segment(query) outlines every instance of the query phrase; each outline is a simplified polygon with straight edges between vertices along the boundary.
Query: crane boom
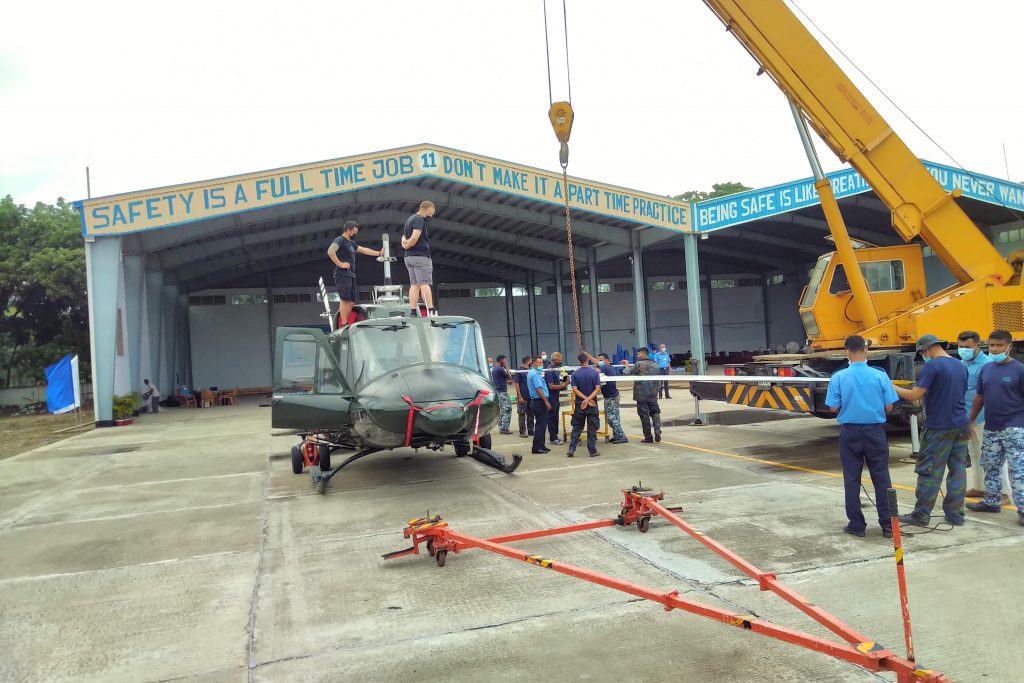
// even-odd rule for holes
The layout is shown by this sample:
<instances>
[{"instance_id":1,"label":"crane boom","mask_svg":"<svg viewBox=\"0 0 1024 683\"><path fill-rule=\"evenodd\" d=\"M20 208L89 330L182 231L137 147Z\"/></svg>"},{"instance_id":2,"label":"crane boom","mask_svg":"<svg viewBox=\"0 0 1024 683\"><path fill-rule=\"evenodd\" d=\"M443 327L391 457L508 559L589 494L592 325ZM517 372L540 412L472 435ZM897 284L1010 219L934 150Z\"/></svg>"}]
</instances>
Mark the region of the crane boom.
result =
<instances>
[{"instance_id":1,"label":"crane boom","mask_svg":"<svg viewBox=\"0 0 1024 683\"><path fill-rule=\"evenodd\" d=\"M843 161L851 164L892 212L893 229L907 242L919 235L962 285L988 278L1003 285L1013 276L1013 269L953 199L960 193L947 193L782 0L704 0L709 7L802 112L830 149Z\"/></svg>"}]
</instances>

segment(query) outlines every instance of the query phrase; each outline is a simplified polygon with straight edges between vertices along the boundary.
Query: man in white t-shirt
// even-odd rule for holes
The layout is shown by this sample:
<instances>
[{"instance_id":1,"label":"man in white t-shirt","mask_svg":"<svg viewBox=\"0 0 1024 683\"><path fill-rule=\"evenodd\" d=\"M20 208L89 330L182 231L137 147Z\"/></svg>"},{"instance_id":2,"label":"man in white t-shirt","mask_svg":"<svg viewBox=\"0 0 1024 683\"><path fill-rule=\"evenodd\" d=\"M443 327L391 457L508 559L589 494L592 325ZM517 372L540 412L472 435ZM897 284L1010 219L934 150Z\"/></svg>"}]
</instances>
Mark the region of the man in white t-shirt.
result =
<instances>
[{"instance_id":1,"label":"man in white t-shirt","mask_svg":"<svg viewBox=\"0 0 1024 683\"><path fill-rule=\"evenodd\" d=\"M149 401L150 412L155 413L159 412L159 402L161 395L159 390L154 383L151 383L149 379L144 379L145 391L143 394L143 401Z\"/></svg>"}]
</instances>

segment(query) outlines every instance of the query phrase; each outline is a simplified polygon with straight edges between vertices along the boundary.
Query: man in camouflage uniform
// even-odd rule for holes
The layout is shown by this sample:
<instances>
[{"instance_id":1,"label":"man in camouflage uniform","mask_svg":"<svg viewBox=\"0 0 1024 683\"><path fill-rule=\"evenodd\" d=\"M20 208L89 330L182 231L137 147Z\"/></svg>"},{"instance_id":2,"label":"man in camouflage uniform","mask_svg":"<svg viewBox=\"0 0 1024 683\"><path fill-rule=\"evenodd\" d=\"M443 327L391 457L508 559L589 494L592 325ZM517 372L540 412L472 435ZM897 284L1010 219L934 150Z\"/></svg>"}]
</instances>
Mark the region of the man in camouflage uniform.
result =
<instances>
[{"instance_id":1,"label":"man in camouflage uniform","mask_svg":"<svg viewBox=\"0 0 1024 683\"><path fill-rule=\"evenodd\" d=\"M916 504L912 513L899 516L900 523L928 526L944 475L946 479L946 494L943 500L943 510L946 521L955 526L963 526L970 428L965 403L968 380L968 371L961 362L950 357L944 349L945 342L932 335L923 335L915 345L925 362L912 389L894 386L896 393L902 398L909 401L924 399L926 416L920 457L915 468L918 478L916 490Z\"/></svg>"},{"instance_id":2,"label":"man in camouflage uniform","mask_svg":"<svg viewBox=\"0 0 1024 683\"><path fill-rule=\"evenodd\" d=\"M983 408L987 414L980 463L985 472L985 497L983 501L966 505L969 509L976 512L1000 513L1001 471L1004 463L1008 463L1010 484L1014 502L1018 510L1018 522L1024 527L1024 365L1009 356L1013 341L1011 333L1005 330L994 330L989 337L989 350L992 360L981 370L970 418L975 420Z\"/></svg>"},{"instance_id":3,"label":"man in camouflage uniform","mask_svg":"<svg viewBox=\"0 0 1024 683\"><path fill-rule=\"evenodd\" d=\"M658 392L661 381L638 380L634 383L633 396L641 422L644 435L643 443L661 442L661 431L660 408L658 401ZM625 367L624 371L625 375L642 376L656 376L660 374L657 364L650 360L648 356L648 350L642 346L637 352L637 362L631 366L628 361L624 361Z\"/></svg>"},{"instance_id":4,"label":"man in camouflage uniform","mask_svg":"<svg viewBox=\"0 0 1024 683\"><path fill-rule=\"evenodd\" d=\"M617 381L603 381L601 390L604 401L604 409L607 425L611 429L612 435L609 442L613 444L623 444L629 442L622 427L620 411L620 392ZM614 377L622 375L622 369L612 364L610 357L605 353L600 353L596 358L587 354L590 362L595 365L603 377Z\"/></svg>"}]
</instances>

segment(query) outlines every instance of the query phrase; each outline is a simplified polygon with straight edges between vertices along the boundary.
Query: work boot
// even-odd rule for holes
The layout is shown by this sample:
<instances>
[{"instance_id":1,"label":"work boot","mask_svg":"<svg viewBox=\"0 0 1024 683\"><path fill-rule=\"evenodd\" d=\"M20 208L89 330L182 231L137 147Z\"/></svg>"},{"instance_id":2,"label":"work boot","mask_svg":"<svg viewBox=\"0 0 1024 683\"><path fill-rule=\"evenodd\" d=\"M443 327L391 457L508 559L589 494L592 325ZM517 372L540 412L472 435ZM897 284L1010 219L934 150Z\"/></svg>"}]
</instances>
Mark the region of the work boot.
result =
<instances>
[{"instance_id":1,"label":"work boot","mask_svg":"<svg viewBox=\"0 0 1024 683\"><path fill-rule=\"evenodd\" d=\"M570 450L567 453L567 457L571 457L570 458L574 457L574 451Z\"/></svg>"},{"instance_id":2,"label":"work boot","mask_svg":"<svg viewBox=\"0 0 1024 683\"><path fill-rule=\"evenodd\" d=\"M865 530L858 530L854 529L848 524L843 528L843 532L857 537L865 537L866 533Z\"/></svg>"},{"instance_id":3,"label":"work boot","mask_svg":"<svg viewBox=\"0 0 1024 683\"><path fill-rule=\"evenodd\" d=\"M522 431L520 431L518 435L519 437L523 438L527 437L527 433Z\"/></svg>"},{"instance_id":4,"label":"work boot","mask_svg":"<svg viewBox=\"0 0 1024 683\"><path fill-rule=\"evenodd\" d=\"M953 526L956 527L963 526L965 522L963 518L955 518L945 515L945 520Z\"/></svg>"},{"instance_id":5,"label":"work boot","mask_svg":"<svg viewBox=\"0 0 1024 683\"><path fill-rule=\"evenodd\" d=\"M641 440L641 443L654 443L654 442L653 438L646 436L645 437L645 438Z\"/></svg>"},{"instance_id":6,"label":"work boot","mask_svg":"<svg viewBox=\"0 0 1024 683\"><path fill-rule=\"evenodd\" d=\"M891 539L893 537L893 533L891 529L892 528L883 528L882 531L883 537L887 539Z\"/></svg>"},{"instance_id":7,"label":"work boot","mask_svg":"<svg viewBox=\"0 0 1024 683\"><path fill-rule=\"evenodd\" d=\"M561 439L558 438L549 440L549 443L553 445L561 445L565 442Z\"/></svg>"},{"instance_id":8,"label":"work boot","mask_svg":"<svg viewBox=\"0 0 1024 683\"><path fill-rule=\"evenodd\" d=\"M501 430L500 429L499 434L504 435L510 435L514 433L510 430Z\"/></svg>"},{"instance_id":9,"label":"work boot","mask_svg":"<svg viewBox=\"0 0 1024 683\"><path fill-rule=\"evenodd\" d=\"M655 442L661 442L662 438L661 432L656 432L654 438Z\"/></svg>"},{"instance_id":10,"label":"work boot","mask_svg":"<svg viewBox=\"0 0 1024 683\"><path fill-rule=\"evenodd\" d=\"M601 454L597 451L595 451L590 453L589 452L589 457L596 457L600 455Z\"/></svg>"},{"instance_id":11,"label":"work boot","mask_svg":"<svg viewBox=\"0 0 1024 683\"><path fill-rule=\"evenodd\" d=\"M628 443L628 439L624 437L620 438L614 438L610 440L611 445L612 444L623 444Z\"/></svg>"},{"instance_id":12,"label":"work boot","mask_svg":"<svg viewBox=\"0 0 1024 683\"><path fill-rule=\"evenodd\" d=\"M917 526L926 527L928 523L927 521L921 521L910 514L899 515L899 520L901 524Z\"/></svg>"},{"instance_id":13,"label":"work boot","mask_svg":"<svg viewBox=\"0 0 1024 683\"><path fill-rule=\"evenodd\" d=\"M967 509L976 512L998 513L1001 512L1001 507L994 505L990 505L982 501L966 504Z\"/></svg>"}]
</instances>

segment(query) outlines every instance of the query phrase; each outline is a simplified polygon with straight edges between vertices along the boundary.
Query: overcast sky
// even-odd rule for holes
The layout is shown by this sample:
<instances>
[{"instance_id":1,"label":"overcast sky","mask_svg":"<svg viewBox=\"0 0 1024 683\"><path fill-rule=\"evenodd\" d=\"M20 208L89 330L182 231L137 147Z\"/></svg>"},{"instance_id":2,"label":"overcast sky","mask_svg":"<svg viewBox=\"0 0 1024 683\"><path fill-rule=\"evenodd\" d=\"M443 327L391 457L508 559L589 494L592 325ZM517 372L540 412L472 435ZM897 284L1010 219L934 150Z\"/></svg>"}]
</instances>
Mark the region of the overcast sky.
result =
<instances>
[{"instance_id":1,"label":"overcast sky","mask_svg":"<svg viewBox=\"0 0 1024 683\"><path fill-rule=\"evenodd\" d=\"M557 144L547 120L548 95L541 0L514 2L219 2L184 0L169 4L96 0L80 3L8 2L0 54L0 196L11 193L19 203L85 198L84 167L91 166L94 197L428 142L546 169L557 169ZM703 4L695 0L569 0L568 15L574 125L570 169L573 175L660 194L674 194L731 179L759 187L810 175L792 119L782 95ZM1024 88L1020 88L1022 2L919 0L798 0L798 4L871 78L967 169L1005 178L1004 143L1013 180L1024 180ZM952 163L841 61L843 66L920 158ZM549 0L556 100L566 97L560 1ZM826 169L840 168L838 160L822 148Z\"/></svg>"}]
</instances>

